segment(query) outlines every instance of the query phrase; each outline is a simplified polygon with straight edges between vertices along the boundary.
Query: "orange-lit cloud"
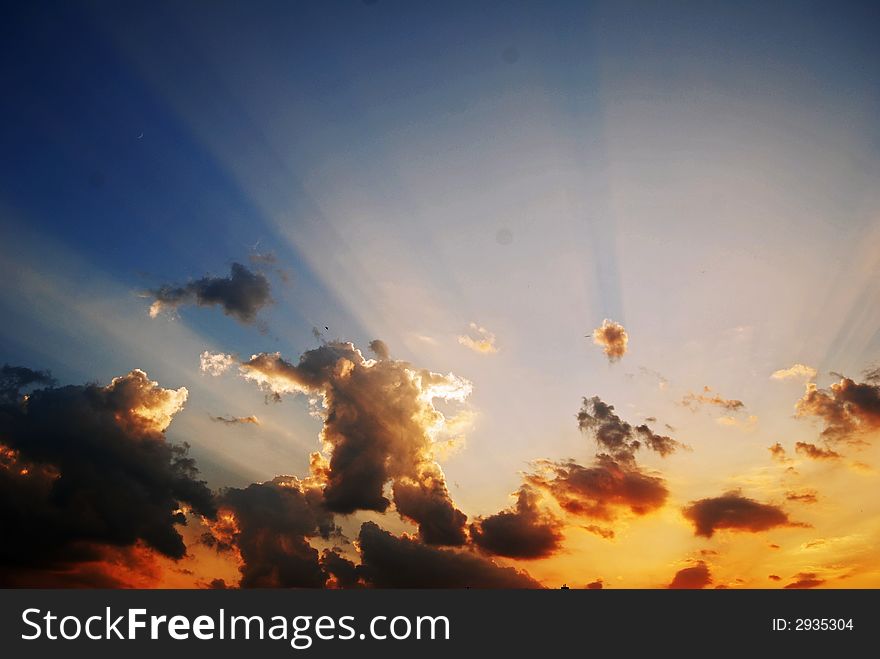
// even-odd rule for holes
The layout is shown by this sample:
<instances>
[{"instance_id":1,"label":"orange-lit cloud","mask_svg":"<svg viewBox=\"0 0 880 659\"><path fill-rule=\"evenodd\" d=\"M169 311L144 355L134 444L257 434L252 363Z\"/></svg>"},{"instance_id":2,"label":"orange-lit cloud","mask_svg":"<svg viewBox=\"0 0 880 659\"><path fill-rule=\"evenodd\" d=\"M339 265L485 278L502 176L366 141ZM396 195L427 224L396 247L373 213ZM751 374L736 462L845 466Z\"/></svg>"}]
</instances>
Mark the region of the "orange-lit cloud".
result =
<instances>
[{"instance_id":1,"label":"orange-lit cloud","mask_svg":"<svg viewBox=\"0 0 880 659\"><path fill-rule=\"evenodd\" d=\"M778 527L795 526L802 525L791 521L786 513L776 505L765 504L743 496L734 490L719 497L707 498L692 502L683 511L684 516L694 525L695 535L711 538L717 530L727 530L756 533Z\"/></svg>"},{"instance_id":2,"label":"orange-lit cloud","mask_svg":"<svg viewBox=\"0 0 880 659\"><path fill-rule=\"evenodd\" d=\"M796 442L795 447L796 452L814 460L819 460L838 459L842 457L840 454L830 449L822 448L814 444L805 442Z\"/></svg>"},{"instance_id":3,"label":"orange-lit cloud","mask_svg":"<svg viewBox=\"0 0 880 659\"><path fill-rule=\"evenodd\" d=\"M123 550L137 546L173 560L185 556L186 546L176 527L185 521L184 507L209 518L215 514L213 495L197 477L196 468L185 447L166 443L164 431L186 400L187 390L164 389L138 369L103 386L95 384L37 389L15 402L16 393L33 378L12 376L12 382L5 382L0 404L0 435L5 446L0 464L0 519L5 519L0 583L10 583L44 571L57 572L59 585L74 574L81 582L88 574L107 586L108 546Z\"/></svg>"},{"instance_id":4,"label":"orange-lit cloud","mask_svg":"<svg viewBox=\"0 0 880 659\"><path fill-rule=\"evenodd\" d=\"M624 356L627 350L628 342L628 335L624 327L620 324L608 319L604 319L602 325L593 331L592 336L594 343L602 347L605 354L608 358L610 362L616 362Z\"/></svg>"},{"instance_id":5,"label":"orange-lit cloud","mask_svg":"<svg viewBox=\"0 0 880 659\"><path fill-rule=\"evenodd\" d=\"M712 389L708 386L704 386L702 393L698 394L690 392L682 398L681 404L693 410L697 409L700 405L707 405L716 406L728 411L739 411L744 408L744 404L741 400L731 399L726 399L717 394L712 394Z\"/></svg>"},{"instance_id":6,"label":"orange-lit cloud","mask_svg":"<svg viewBox=\"0 0 880 659\"><path fill-rule=\"evenodd\" d=\"M541 511L538 504L538 495L536 491L525 485L518 490L516 503L514 507L485 518L478 518L470 528L470 534L473 541L479 548L488 553L515 558L532 559L550 556L559 549L562 538L562 522L546 512Z\"/></svg>"},{"instance_id":7,"label":"orange-lit cloud","mask_svg":"<svg viewBox=\"0 0 880 659\"><path fill-rule=\"evenodd\" d=\"M825 583L824 579L818 577L817 573L809 572L801 572L793 576L794 581L791 582L784 587L786 589L806 589L815 588Z\"/></svg>"},{"instance_id":8,"label":"orange-lit cloud","mask_svg":"<svg viewBox=\"0 0 880 659\"><path fill-rule=\"evenodd\" d=\"M821 434L824 439L831 441L855 439L858 434L880 428L880 385L868 383L857 383L851 379L843 377L839 382L833 384L827 389L820 389L813 383L808 383L805 394L796 404L796 415L803 417L810 416L819 418L825 426Z\"/></svg>"},{"instance_id":9,"label":"orange-lit cloud","mask_svg":"<svg viewBox=\"0 0 880 659\"><path fill-rule=\"evenodd\" d=\"M674 576L667 589L702 589L711 584L712 580L711 574L707 565L702 561L692 566L681 569Z\"/></svg>"}]
</instances>

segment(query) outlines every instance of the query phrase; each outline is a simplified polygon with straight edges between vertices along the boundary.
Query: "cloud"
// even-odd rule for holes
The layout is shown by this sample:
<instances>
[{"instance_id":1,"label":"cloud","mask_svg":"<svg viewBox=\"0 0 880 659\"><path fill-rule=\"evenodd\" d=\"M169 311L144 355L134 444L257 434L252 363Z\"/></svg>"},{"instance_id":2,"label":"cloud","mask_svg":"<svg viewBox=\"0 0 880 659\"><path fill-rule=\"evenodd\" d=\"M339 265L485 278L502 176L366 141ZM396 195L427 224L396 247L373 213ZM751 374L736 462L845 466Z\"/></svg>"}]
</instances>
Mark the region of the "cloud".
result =
<instances>
[{"instance_id":1,"label":"cloud","mask_svg":"<svg viewBox=\"0 0 880 659\"><path fill-rule=\"evenodd\" d=\"M515 507L487 517L477 519L470 527L471 539L478 547L487 553L519 559L535 559L550 556L559 550L562 539L562 522L551 515L540 510L538 504L539 494L533 489L525 485L518 490Z\"/></svg>"},{"instance_id":2,"label":"cloud","mask_svg":"<svg viewBox=\"0 0 880 659\"><path fill-rule=\"evenodd\" d=\"M696 536L712 537L717 530L726 530L756 533L779 527L804 526L790 520L787 514L777 506L763 503L744 497L737 490L718 497L707 498L692 502L683 511L684 516L693 523Z\"/></svg>"},{"instance_id":3,"label":"cloud","mask_svg":"<svg viewBox=\"0 0 880 659\"><path fill-rule=\"evenodd\" d=\"M213 495L198 478L194 462L187 454L188 447L168 444L163 433L173 417L185 404L187 389L163 389L139 369L106 384L39 388L20 401L0 403L0 525L5 536L0 546L0 583L39 583L40 575L57 574L55 585L83 585L92 578L94 585L113 585L112 566L107 561L148 560L151 551L172 559L182 558L187 551L176 526L185 523L183 507L210 518L216 513ZM27 371L4 371L4 387L8 392L36 382ZM39 381L49 381L45 373Z\"/></svg>"},{"instance_id":4,"label":"cloud","mask_svg":"<svg viewBox=\"0 0 880 659\"><path fill-rule=\"evenodd\" d=\"M12 404L18 401L22 390L39 385L46 386L51 386L57 383L48 371L38 371L23 367L4 364L0 371L0 404Z\"/></svg>"},{"instance_id":5,"label":"cloud","mask_svg":"<svg viewBox=\"0 0 880 659\"><path fill-rule=\"evenodd\" d=\"M681 404L693 410L695 410L702 405L708 405L717 406L725 410L734 412L744 409L744 402L734 399L726 399L717 394L711 395L712 391L710 387L704 386L702 393L698 394L691 392L685 395L681 400Z\"/></svg>"},{"instance_id":6,"label":"cloud","mask_svg":"<svg viewBox=\"0 0 880 659\"><path fill-rule=\"evenodd\" d=\"M798 502L806 504L813 504L818 502L818 493L814 490L806 490L801 492L796 492L792 491L786 492L786 500Z\"/></svg>"},{"instance_id":7,"label":"cloud","mask_svg":"<svg viewBox=\"0 0 880 659\"><path fill-rule=\"evenodd\" d=\"M592 467L585 467L571 460L558 462L544 460L536 462L537 472L525 475L527 483L551 494L563 509L572 514L596 519L611 520L616 518L623 509L638 515L645 515L665 505L669 493L662 479L644 472L633 463L616 461L611 455L598 455Z\"/></svg>"},{"instance_id":8,"label":"cloud","mask_svg":"<svg viewBox=\"0 0 880 659\"><path fill-rule=\"evenodd\" d=\"M361 553L360 573L364 581L376 587L387 588L541 588L541 584L524 572L511 567L501 567L490 560L466 551L431 547L406 536L396 537L372 522L365 522L361 528L358 540Z\"/></svg>"},{"instance_id":9,"label":"cloud","mask_svg":"<svg viewBox=\"0 0 880 659\"><path fill-rule=\"evenodd\" d=\"M617 361L623 357L627 351L628 341L628 335L624 327L620 324L608 319L604 319L602 325L594 330L592 334L594 344L601 346L605 354L612 363Z\"/></svg>"},{"instance_id":10,"label":"cloud","mask_svg":"<svg viewBox=\"0 0 880 659\"><path fill-rule=\"evenodd\" d=\"M200 354L200 368L201 372L214 376L218 376L224 373L231 367L237 363L236 358L232 355L221 353L212 353L205 351Z\"/></svg>"},{"instance_id":11,"label":"cloud","mask_svg":"<svg viewBox=\"0 0 880 659\"><path fill-rule=\"evenodd\" d=\"M679 570L674 576L667 589L702 589L711 584L712 580L710 571L707 565L703 562L696 563L696 565Z\"/></svg>"},{"instance_id":12,"label":"cloud","mask_svg":"<svg viewBox=\"0 0 880 659\"><path fill-rule=\"evenodd\" d=\"M613 539L615 536L615 532L611 529L591 524L580 527L592 534L597 535L605 539Z\"/></svg>"},{"instance_id":13,"label":"cloud","mask_svg":"<svg viewBox=\"0 0 880 659\"><path fill-rule=\"evenodd\" d=\"M250 271L247 267L239 263L232 263L230 277L206 277L181 285L165 284L144 294L155 299L150 308L150 316L155 317L164 311L176 309L185 304L195 304L199 306L220 306L225 314L233 317L243 323L255 322L257 313L271 301L269 280L262 274Z\"/></svg>"},{"instance_id":14,"label":"cloud","mask_svg":"<svg viewBox=\"0 0 880 659\"><path fill-rule=\"evenodd\" d=\"M302 355L297 365L287 361L278 354L261 353L240 364L240 374L278 397L286 393L302 393L322 400L323 425L321 435L326 457L320 460L325 505L332 512L348 514L358 510L386 511L391 503L384 494L386 484L392 481L394 502L400 514L418 524L421 537L427 543L457 545L464 544L466 517L452 503L441 468L434 459L434 438L444 430L447 418L433 405L434 399L463 402L471 391L471 383L452 374L444 375L413 367L409 363L389 359L367 360L352 343L329 342Z\"/></svg>"},{"instance_id":15,"label":"cloud","mask_svg":"<svg viewBox=\"0 0 880 659\"><path fill-rule=\"evenodd\" d=\"M716 419L716 423L723 426L741 429L747 432L750 432L754 430L758 421L758 417L754 415L749 415L746 419L741 419L730 415L726 415Z\"/></svg>"},{"instance_id":16,"label":"cloud","mask_svg":"<svg viewBox=\"0 0 880 659\"><path fill-rule=\"evenodd\" d=\"M768 449L770 453L773 460L784 463L788 461L785 450L781 443L777 442Z\"/></svg>"},{"instance_id":17,"label":"cloud","mask_svg":"<svg viewBox=\"0 0 880 659\"><path fill-rule=\"evenodd\" d=\"M577 415L578 425L581 430L592 434L601 448L607 451L618 461L629 462L634 461L634 453L643 446L655 451L664 457L683 447L680 443L670 437L657 434L644 424L634 427L620 419L614 411L614 406L604 403L597 395L590 398L584 398L582 406Z\"/></svg>"},{"instance_id":18,"label":"cloud","mask_svg":"<svg viewBox=\"0 0 880 659\"><path fill-rule=\"evenodd\" d=\"M224 416L212 416L210 417L212 421L219 422L228 425L239 425L246 424L261 425L259 419L253 415L244 417Z\"/></svg>"},{"instance_id":19,"label":"cloud","mask_svg":"<svg viewBox=\"0 0 880 659\"><path fill-rule=\"evenodd\" d=\"M783 587L786 589L809 589L817 587L825 583L825 580L818 577L817 574L808 572L797 573L793 578L796 580Z\"/></svg>"},{"instance_id":20,"label":"cloud","mask_svg":"<svg viewBox=\"0 0 880 659\"><path fill-rule=\"evenodd\" d=\"M363 583L360 576L360 566L349 560L340 554L338 548L333 549L326 549L322 552L321 559L321 564L326 573L330 576L330 580L327 585L332 588L347 589L362 587Z\"/></svg>"},{"instance_id":21,"label":"cloud","mask_svg":"<svg viewBox=\"0 0 880 659\"><path fill-rule=\"evenodd\" d=\"M768 580L769 579L773 581L781 581L781 577L777 575L773 574L772 574L768 576Z\"/></svg>"},{"instance_id":22,"label":"cloud","mask_svg":"<svg viewBox=\"0 0 880 659\"><path fill-rule=\"evenodd\" d=\"M810 381L816 377L817 373L815 368L799 363L797 363L786 369L781 369L772 373L770 377L776 380L796 379Z\"/></svg>"},{"instance_id":23,"label":"cloud","mask_svg":"<svg viewBox=\"0 0 880 659\"><path fill-rule=\"evenodd\" d=\"M387 345L384 341L377 339L370 341L369 346L370 350L377 356L377 358L386 360L390 358L390 351Z\"/></svg>"},{"instance_id":24,"label":"cloud","mask_svg":"<svg viewBox=\"0 0 880 659\"><path fill-rule=\"evenodd\" d=\"M811 443L803 442L797 442L795 446L796 452L814 460L834 459L838 459L842 457L840 454L830 449L825 449Z\"/></svg>"},{"instance_id":25,"label":"cloud","mask_svg":"<svg viewBox=\"0 0 880 659\"><path fill-rule=\"evenodd\" d=\"M863 375L866 381L875 384L880 384L880 365L875 365L863 371Z\"/></svg>"},{"instance_id":26,"label":"cloud","mask_svg":"<svg viewBox=\"0 0 880 659\"><path fill-rule=\"evenodd\" d=\"M320 490L311 483L288 476L280 476L266 483L250 485L244 489L232 488L225 490L219 497L221 525L214 525L214 539L223 546L236 549L241 557L241 587L323 587L328 576L321 564L318 551L309 544L308 539L315 537L328 538L339 533L329 512L324 508Z\"/></svg>"},{"instance_id":27,"label":"cloud","mask_svg":"<svg viewBox=\"0 0 880 659\"><path fill-rule=\"evenodd\" d=\"M586 589L596 590L604 588L604 584L602 579L598 579L594 581L586 584Z\"/></svg>"},{"instance_id":28,"label":"cloud","mask_svg":"<svg viewBox=\"0 0 880 659\"><path fill-rule=\"evenodd\" d=\"M826 441L851 440L858 434L880 428L880 384L858 383L844 376L839 382L833 384L827 389L820 389L813 383L807 383L805 395L796 403L796 413L798 417L812 416L820 418L825 426L821 434Z\"/></svg>"},{"instance_id":29,"label":"cloud","mask_svg":"<svg viewBox=\"0 0 880 659\"><path fill-rule=\"evenodd\" d=\"M495 334L480 326L472 322L469 326L470 330L468 334L462 335L458 337L458 343L476 352L484 354L494 354L498 351Z\"/></svg>"}]
</instances>

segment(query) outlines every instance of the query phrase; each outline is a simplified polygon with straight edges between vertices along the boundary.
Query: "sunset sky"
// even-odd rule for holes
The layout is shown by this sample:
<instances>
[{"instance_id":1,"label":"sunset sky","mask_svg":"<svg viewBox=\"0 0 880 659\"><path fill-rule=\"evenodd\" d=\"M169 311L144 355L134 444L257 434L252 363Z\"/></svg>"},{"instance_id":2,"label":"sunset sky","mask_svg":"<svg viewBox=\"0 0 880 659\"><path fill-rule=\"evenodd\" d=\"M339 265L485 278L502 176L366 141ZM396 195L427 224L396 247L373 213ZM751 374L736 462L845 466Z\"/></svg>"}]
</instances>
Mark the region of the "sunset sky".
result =
<instances>
[{"instance_id":1,"label":"sunset sky","mask_svg":"<svg viewBox=\"0 0 880 659\"><path fill-rule=\"evenodd\" d=\"M658 588L880 587L880 48L877 3L412 2L341 0L329 2L19 3L0 27L0 231L0 483L0 585L225 586L448 586ZM187 442L198 476L170 448Z\"/></svg>"}]
</instances>

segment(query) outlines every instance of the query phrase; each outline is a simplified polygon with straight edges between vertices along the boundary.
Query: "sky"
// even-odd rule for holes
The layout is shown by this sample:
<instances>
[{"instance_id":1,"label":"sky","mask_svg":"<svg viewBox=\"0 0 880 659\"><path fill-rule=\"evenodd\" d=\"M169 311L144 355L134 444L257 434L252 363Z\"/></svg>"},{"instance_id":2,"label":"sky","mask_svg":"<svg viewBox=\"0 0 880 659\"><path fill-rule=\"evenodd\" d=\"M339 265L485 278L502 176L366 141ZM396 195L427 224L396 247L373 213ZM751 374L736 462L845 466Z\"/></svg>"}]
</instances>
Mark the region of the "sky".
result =
<instances>
[{"instance_id":1,"label":"sky","mask_svg":"<svg viewBox=\"0 0 880 659\"><path fill-rule=\"evenodd\" d=\"M57 548L35 553L27 541L1 541L0 582L13 585L265 586L710 587L880 587L880 371L880 114L878 6L853 2L338 2L37 2L11 7L0 29L0 228L1 485L4 525ZM94 474L114 475L97 488Z\"/></svg>"}]
</instances>

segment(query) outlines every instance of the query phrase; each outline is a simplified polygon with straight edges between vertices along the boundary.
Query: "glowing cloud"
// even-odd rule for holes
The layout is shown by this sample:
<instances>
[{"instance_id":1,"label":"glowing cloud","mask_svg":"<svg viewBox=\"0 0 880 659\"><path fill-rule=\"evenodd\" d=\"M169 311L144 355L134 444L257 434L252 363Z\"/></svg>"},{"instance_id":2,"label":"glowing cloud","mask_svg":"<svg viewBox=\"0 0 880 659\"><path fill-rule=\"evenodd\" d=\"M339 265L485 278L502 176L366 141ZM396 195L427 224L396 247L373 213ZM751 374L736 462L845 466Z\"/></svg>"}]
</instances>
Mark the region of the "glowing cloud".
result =
<instances>
[{"instance_id":1,"label":"glowing cloud","mask_svg":"<svg viewBox=\"0 0 880 659\"><path fill-rule=\"evenodd\" d=\"M628 335L624 327L620 324L608 319L604 319L602 325L594 330L592 335L594 343L602 347L605 354L608 358L610 362L615 362L622 358L627 351L628 341Z\"/></svg>"},{"instance_id":2,"label":"glowing cloud","mask_svg":"<svg viewBox=\"0 0 880 659\"><path fill-rule=\"evenodd\" d=\"M278 354L262 353L239 365L241 375L267 390L277 398L286 393L301 393L322 399L324 425L320 434L328 458L314 462L321 465L324 502L329 511L346 514L359 510L385 511L391 503L384 495L385 485L390 482L397 512L418 524L421 538L431 544L460 545L466 542L465 526L466 518L452 503L442 470L435 460L433 449L434 438L443 432L447 418L433 406L436 399L463 402L471 392L471 383L452 374L444 375L413 367L408 363L387 358L387 347L374 342L374 351L383 355L381 360L367 360L352 343L330 342L303 354L297 364L286 361Z\"/></svg>"},{"instance_id":3,"label":"glowing cloud","mask_svg":"<svg viewBox=\"0 0 880 659\"><path fill-rule=\"evenodd\" d=\"M200 368L201 372L214 376L219 376L225 372L236 363L235 357L231 355L220 353L212 353L205 351L200 354Z\"/></svg>"},{"instance_id":4,"label":"glowing cloud","mask_svg":"<svg viewBox=\"0 0 880 659\"><path fill-rule=\"evenodd\" d=\"M796 379L809 381L815 378L817 374L816 369L800 363L798 363L786 369L781 369L772 373L770 377L776 380L781 380Z\"/></svg>"}]
</instances>

